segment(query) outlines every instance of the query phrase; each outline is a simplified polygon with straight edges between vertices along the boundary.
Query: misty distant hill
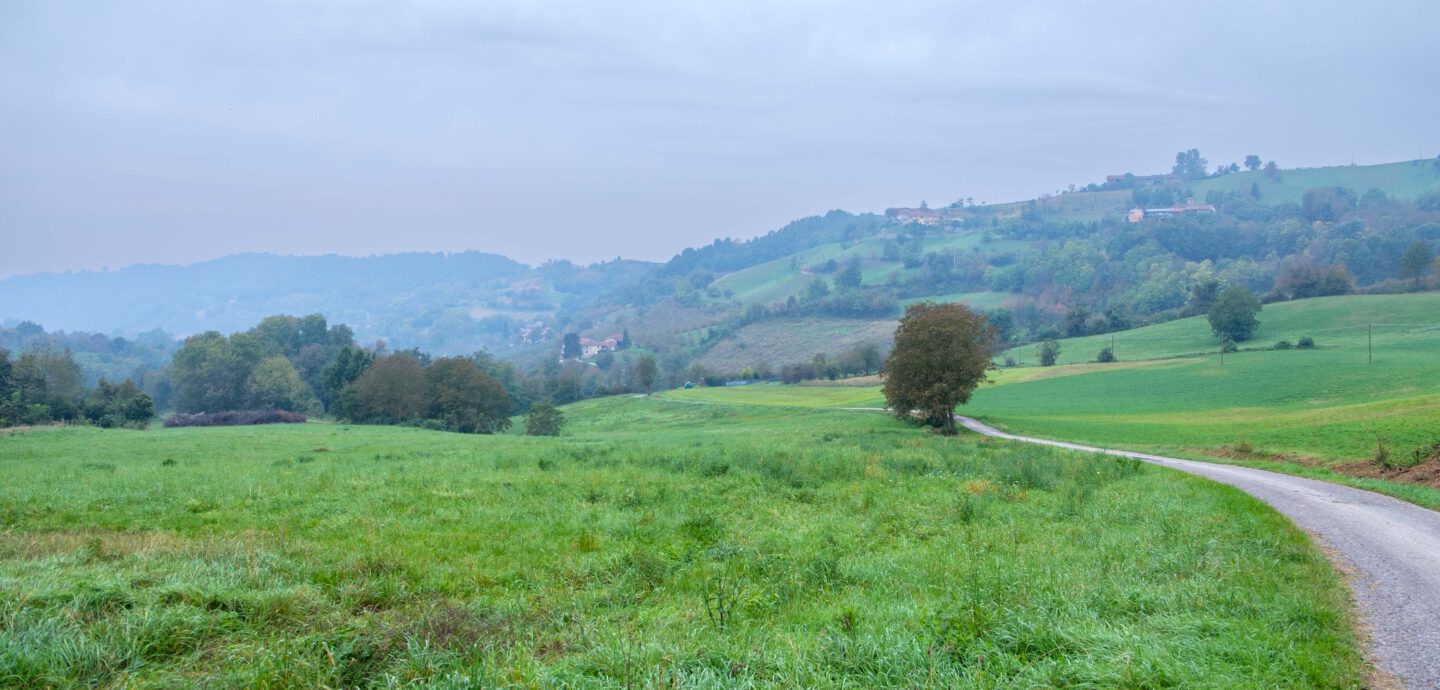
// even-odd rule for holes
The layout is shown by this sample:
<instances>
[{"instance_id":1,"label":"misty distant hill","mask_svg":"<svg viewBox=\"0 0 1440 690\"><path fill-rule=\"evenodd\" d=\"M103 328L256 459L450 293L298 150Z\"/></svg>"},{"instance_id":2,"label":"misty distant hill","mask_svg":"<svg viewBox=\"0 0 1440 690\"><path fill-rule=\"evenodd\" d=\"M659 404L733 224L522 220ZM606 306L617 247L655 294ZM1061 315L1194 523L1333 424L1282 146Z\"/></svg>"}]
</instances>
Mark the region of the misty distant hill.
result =
<instances>
[{"instance_id":1,"label":"misty distant hill","mask_svg":"<svg viewBox=\"0 0 1440 690\"><path fill-rule=\"evenodd\" d=\"M652 266L643 262L615 261L582 268L565 262L551 262L535 269L502 256L477 252L453 253L412 253L366 257L242 254L184 266L142 265L106 272L49 273L14 277L0 281L0 320L32 320L48 328L131 334L159 328L180 336L211 330L226 332L246 330L268 315L321 313L331 321L350 325L362 341L386 340L392 347L418 346L438 353L467 352L482 348L501 351L522 345L517 332L526 322L551 318L559 309L580 307L598 293L637 278Z\"/></svg>"},{"instance_id":2,"label":"misty distant hill","mask_svg":"<svg viewBox=\"0 0 1440 690\"><path fill-rule=\"evenodd\" d=\"M352 327L361 343L382 339L395 348L417 347L439 355L483 350L532 364L552 357L565 331L598 339L627 330L640 350L659 354L670 371L694 364L724 373L784 365L885 343L904 305L920 301L962 301L988 312L1010 342L1105 332L1197 314L1212 286L1239 283L1274 301L1352 291L1389 292L1419 289L1421 281L1400 272L1401 257L1417 245L1440 254L1440 161L1419 160L1385 165L1219 172L1189 179L1176 175L1131 177L1026 201L981 206L965 199L940 208L891 209L882 215L836 211L797 220L752 240L723 239L683 251L664 264L620 260L583 267L560 261L533 267L486 253L417 253L370 257L239 255L188 266L135 266L116 271L33 275L0 280L0 323L29 319L48 328L133 334L159 327L177 335L246 330L268 315L317 313ZM1167 213L1135 220L1129 211L1137 206Z\"/></svg>"}]
</instances>

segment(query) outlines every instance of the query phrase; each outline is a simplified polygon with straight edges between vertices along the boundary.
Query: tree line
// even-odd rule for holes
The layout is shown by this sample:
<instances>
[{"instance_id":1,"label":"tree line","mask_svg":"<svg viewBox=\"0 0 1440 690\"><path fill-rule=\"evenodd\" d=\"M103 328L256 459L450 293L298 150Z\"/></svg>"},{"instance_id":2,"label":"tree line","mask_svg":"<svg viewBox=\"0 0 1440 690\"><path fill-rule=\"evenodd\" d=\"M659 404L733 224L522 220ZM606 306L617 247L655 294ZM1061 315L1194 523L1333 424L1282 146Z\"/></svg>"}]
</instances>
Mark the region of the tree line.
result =
<instances>
[{"instance_id":1,"label":"tree line","mask_svg":"<svg viewBox=\"0 0 1440 690\"><path fill-rule=\"evenodd\" d=\"M93 387L86 385L82 370L72 351L46 343L29 347L13 361L9 349L0 348L0 427L47 424L56 422L92 424L107 428L117 427L142 428L154 417L155 407L152 399L130 379L114 384L102 378Z\"/></svg>"}]
</instances>

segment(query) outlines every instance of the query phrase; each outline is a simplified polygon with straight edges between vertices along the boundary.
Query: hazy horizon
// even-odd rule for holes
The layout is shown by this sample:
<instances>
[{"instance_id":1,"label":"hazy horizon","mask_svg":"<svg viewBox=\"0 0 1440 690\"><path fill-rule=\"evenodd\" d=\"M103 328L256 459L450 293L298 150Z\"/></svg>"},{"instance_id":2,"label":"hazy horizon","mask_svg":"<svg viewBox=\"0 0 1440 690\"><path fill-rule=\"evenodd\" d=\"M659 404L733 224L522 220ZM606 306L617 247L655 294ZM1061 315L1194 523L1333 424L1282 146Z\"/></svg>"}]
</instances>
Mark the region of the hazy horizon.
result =
<instances>
[{"instance_id":1,"label":"hazy horizon","mask_svg":"<svg viewBox=\"0 0 1440 690\"><path fill-rule=\"evenodd\" d=\"M13 2L0 12L0 223L6 238L0 276L145 264L187 264L242 252L360 256L411 251L482 251L534 265L554 258L586 263L619 257L663 261L683 249L724 237L749 238L826 210L879 211L888 206L1024 199L1119 172L1163 172L1178 149L1199 148L1214 167L1254 153L1288 168L1408 160L1440 154L1440 94L1409 76L1440 59L1428 29L1440 19L1440 7L1421 2L1378 3L1360 18L1338 2L1308 4L1305 11L1235 2L1180 7L1117 3L1098 8L1024 2L1003 7L912 1L877 10L860 3L628 5L465 3L394 5L156 2L73 8L42 2Z\"/></svg>"}]
</instances>

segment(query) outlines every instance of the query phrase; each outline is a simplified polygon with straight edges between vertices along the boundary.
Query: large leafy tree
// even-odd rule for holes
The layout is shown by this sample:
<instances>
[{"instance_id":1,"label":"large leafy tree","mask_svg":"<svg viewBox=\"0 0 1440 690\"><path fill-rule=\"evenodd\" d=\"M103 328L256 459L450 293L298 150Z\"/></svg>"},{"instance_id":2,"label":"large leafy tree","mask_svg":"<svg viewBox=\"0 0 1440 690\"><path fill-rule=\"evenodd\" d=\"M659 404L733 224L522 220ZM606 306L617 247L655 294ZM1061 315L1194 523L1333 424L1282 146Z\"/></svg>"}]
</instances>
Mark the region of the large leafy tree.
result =
<instances>
[{"instance_id":1,"label":"large leafy tree","mask_svg":"<svg viewBox=\"0 0 1440 690\"><path fill-rule=\"evenodd\" d=\"M360 377L374 361L374 355L360 348L352 345L341 348L335 356L325 367L322 373L319 393L322 404L328 412L336 412L342 389Z\"/></svg>"},{"instance_id":2,"label":"large leafy tree","mask_svg":"<svg viewBox=\"0 0 1440 690\"><path fill-rule=\"evenodd\" d=\"M438 420L446 429L466 433L491 433L504 430L510 426L511 401L503 386L487 375L471 359L460 357L450 357L437 360L424 370L429 404L428 418Z\"/></svg>"},{"instance_id":3,"label":"large leafy tree","mask_svg":"<svg viewBox=\"0 0 1440 690\"><path fill-rule=\"evenodd\" d=\"M378 359L341 392L341 413L352 421L378 423L396 423L421 419L428 410L425 374L419 359L408 353L397 353Z\"/></svg>"},{"instance_id":4,"label":"large leafy tree","mask_svg":"<svg viewBox=\"0 0 1440 690\"><path fill-rule=\"evenodd\" d=\"M1211 307L1208 317L1213 333L1222 340L1229 339L1237 342L1249 339L1260 324L1255 315L1263 308L1257 296L1242 285L1231 285L1222 292Z\"/></svg>"},{"instance_id":5,"label":"large leafy tree","mask_svg":"<svg viewBox=\"0 0 1440 690\"><path fill-rule=\"evenodd\" d=\"M263 357L264 345L254 336L243 332L227 337L218 332L210 331L187 339L172 361L172 378L175 391L175 405L179 412L211 412L242 409L247 405L249 396L248 383L251 374Z\"/></svg>"},{"instance_id":6,"label":"large leafy tree","mask_svg":"<svg viewBox=\"0 0 1440 690\"><path fill-rule=\"evenodd\" d=\"M985 380L997 334L983 316L963 304L918 303L908 307L896 331L894 348L883 365L884 391L888 406L897 417L908 419L917 411L928 425L937 427L947 434L955 433L954 409L968 401L975 388Z\"/></svg>"},{"instance_id":7,"label":"large leafy tree","mask_svg":"<svg viewBox=\"0 0 1440 690\"><path fill-rule=\"evenodd\" d=\"M277 355L265 359L258 363L252 372L247 383L249 398L248 408L269 408L297 412L314 412L320 405L311 387L303 381L296 367L286 357Z\"/></svg>"}]
</instances>

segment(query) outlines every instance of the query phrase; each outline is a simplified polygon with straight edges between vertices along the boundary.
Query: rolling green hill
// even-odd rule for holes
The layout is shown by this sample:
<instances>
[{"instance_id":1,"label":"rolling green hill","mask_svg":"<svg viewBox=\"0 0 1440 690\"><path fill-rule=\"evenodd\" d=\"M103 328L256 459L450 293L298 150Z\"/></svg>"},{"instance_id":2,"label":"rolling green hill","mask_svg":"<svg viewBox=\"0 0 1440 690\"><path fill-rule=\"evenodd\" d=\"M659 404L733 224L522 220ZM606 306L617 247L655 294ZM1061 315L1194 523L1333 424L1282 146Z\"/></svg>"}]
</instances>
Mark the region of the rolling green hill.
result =
<instances>
[{"instance_id":1,"label":"rolling green hill","mask_svg":"<svg viewBox=\"0 0 1440 690\"><path fill-rule=\"evenodd\" d=\"M1242 348L1270 347L1283 338L1293 344L1301 337L1310 336L1326 351L1339 348L1362 353L1367 341L1367 326L1372 326L1376 341L1382 347L1410 339L1440 338L1440 331L1427 331L1425 324L1440 324L1440 293L1324 297L1265 305L1257 316L1260 326L1250 340L1239 344ZM1219 345L1205 316L1196 316L1116 333L1061 340L1060 363L1080 363L1093 361L1100 349L1113 344L1116 356L1122 361L1165 358L1218 353ZM1036 344L1010 350L1007 354L1029 364L1037 363Z\"/></svg>"},{"instance_id":2,"label":"rolling green hill","mask_svg":"<svg viewBox=\"0 0 1440 690\"><path fill-rule=\"evenodd\" d=\"M1413 200L1420 195L1440 187L1440 169L1433 160L1417 160L1405 162L1359 166L1338 166L1281 170L1278 176L1273 178L1260 171L1248 171L1197 181L1190 185L1197 198L1203 199L1209 191L1236 191L1248 194L1253 183L1259 186L1261 200L1266 203L1300 202L1305 190L1323 187L1341 187L1353 190L1358 195L1370 189L1377 189L1393 197Z\"/></svg>"}]
</instances>

